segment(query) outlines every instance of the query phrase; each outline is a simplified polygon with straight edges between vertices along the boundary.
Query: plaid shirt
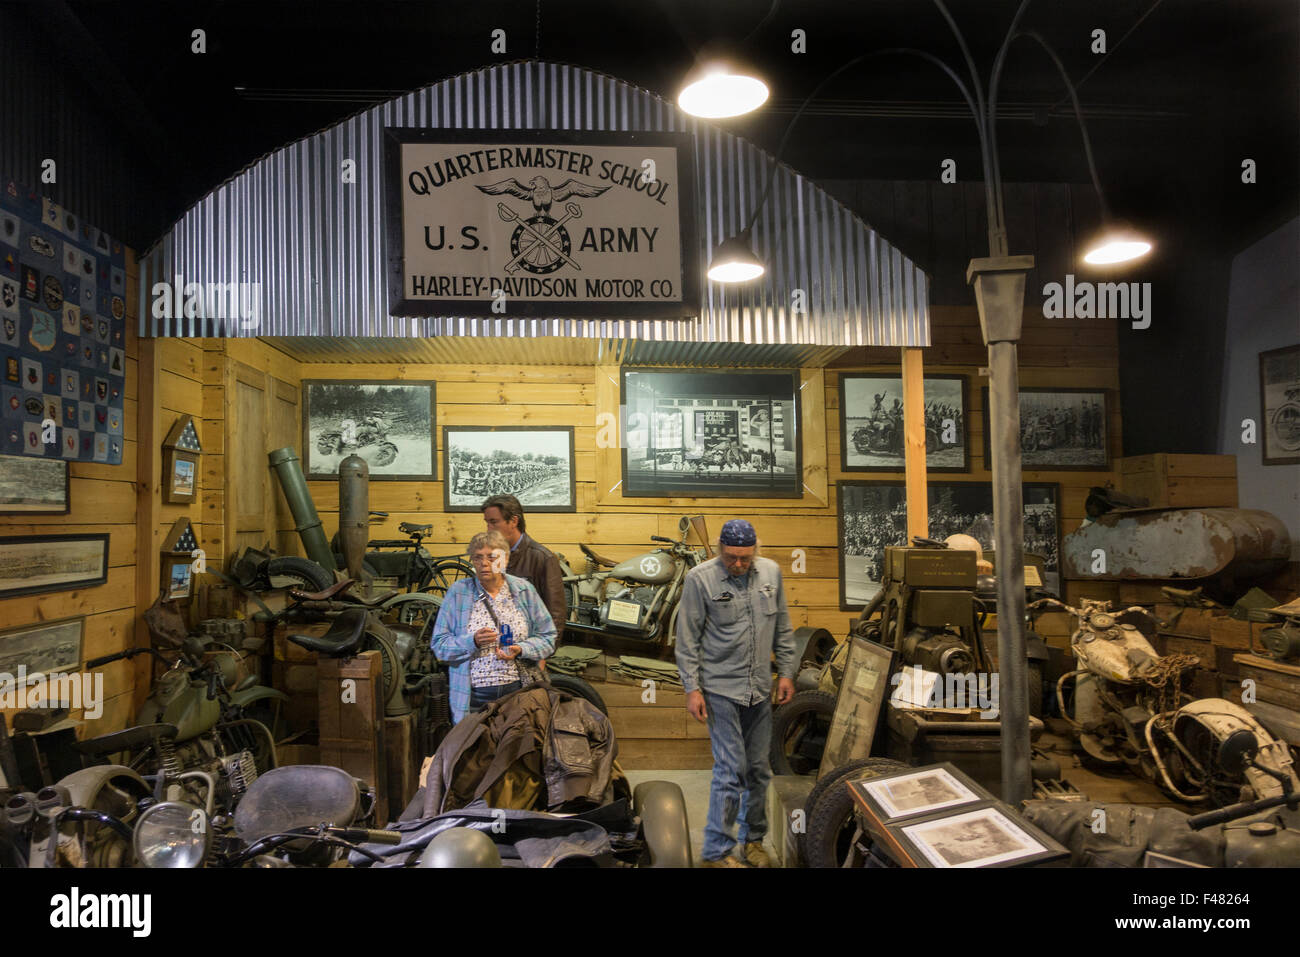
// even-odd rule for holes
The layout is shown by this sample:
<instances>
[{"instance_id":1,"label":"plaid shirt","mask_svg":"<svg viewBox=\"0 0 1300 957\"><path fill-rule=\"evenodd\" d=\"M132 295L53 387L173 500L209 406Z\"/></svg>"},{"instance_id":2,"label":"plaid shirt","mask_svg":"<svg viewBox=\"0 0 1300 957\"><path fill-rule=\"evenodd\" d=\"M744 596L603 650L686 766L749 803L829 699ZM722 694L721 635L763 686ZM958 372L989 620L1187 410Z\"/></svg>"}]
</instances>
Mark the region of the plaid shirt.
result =
<instances>
[{"instance_id":1,"label":"plaid shirt","mask_svg":"<svg viewBox=\"0 0 1300 957\"><path fill-rule=\"evenodd\" d=\"M450 705L454 721L459 722L468 712L470 700L470 668L477 649L469 624L473 606L484 592L477 578L459 579L448 588L436 619L431 647L439 661L450 666ZM506 574L505 579L512 598L528 619L529 632L527 637L516 636L516 643L521 649L521 657L534 660L546 659L554 652L556 632L554 622L534 587L525 579Z\"/></svg>"}]
</instances>

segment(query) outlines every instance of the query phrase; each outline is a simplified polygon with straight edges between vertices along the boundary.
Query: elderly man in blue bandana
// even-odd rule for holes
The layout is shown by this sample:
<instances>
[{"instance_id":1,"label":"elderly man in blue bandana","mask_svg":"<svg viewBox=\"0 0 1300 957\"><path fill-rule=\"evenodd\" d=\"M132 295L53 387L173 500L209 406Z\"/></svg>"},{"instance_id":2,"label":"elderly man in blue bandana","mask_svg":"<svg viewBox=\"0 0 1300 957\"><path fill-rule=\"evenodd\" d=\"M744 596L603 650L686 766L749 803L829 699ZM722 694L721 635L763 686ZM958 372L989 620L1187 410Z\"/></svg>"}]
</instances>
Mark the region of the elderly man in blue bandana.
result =
<instances>
[{"instance_id":1,"label":"elderly man in blue bandana","mask_svg":"<svg viewBox=\"0 0 1300 957\"><path fill-rule=\"evenodd\" d=\"M767 831L766 790L771 778L769 755L772 720L772 658L779 676L776 700L780 705L792 698L798 660L778 563L758 555L758 539L752 523L739 519L726 522L719 536L717 556L691 570L685 578L676 624L676 660L686 694L689 714L708 723L714 764L702 859L703 867L770 867L762 842ZM743 861L732 855L738 840L733 833L739 819Z\"/></svg>"}]
</instances>

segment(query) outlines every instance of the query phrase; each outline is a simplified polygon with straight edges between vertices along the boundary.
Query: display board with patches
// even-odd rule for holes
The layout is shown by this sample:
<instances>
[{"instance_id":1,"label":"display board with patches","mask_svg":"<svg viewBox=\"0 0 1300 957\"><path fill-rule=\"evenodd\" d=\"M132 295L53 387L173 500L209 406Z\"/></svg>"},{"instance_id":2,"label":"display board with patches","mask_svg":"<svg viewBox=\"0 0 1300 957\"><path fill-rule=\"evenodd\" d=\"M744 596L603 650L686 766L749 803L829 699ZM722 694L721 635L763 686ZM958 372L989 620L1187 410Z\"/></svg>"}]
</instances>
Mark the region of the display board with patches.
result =
<instances>
[{"instance_id":1,"label":"display board with patches","mask_svg":"<svg viewBox=\"0 0 1300 957\"><path fill-rule=\"evenodd\" d=\"M6 179L0 187L0 366L0 452L112 464L122 462L125 419L125 254L123 244L32 190Z\"/></svg>"}]
</instances>

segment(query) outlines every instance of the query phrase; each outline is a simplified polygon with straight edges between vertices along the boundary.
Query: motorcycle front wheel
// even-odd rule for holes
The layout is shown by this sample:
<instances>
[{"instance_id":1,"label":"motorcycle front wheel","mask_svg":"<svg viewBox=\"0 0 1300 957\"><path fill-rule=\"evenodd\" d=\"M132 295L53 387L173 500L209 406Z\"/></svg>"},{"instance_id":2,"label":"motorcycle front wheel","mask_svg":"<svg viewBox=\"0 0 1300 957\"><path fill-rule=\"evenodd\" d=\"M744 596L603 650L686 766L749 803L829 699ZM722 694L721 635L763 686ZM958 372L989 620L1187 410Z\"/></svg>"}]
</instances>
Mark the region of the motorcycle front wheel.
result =
<instances>
[{"instance_id":1,"label":"motorcycle front wheel","mask_svg":"<svg viewBox=\"0 0 1300 957\"><path fill-rule=\"evenodd\" d=\"M376 467L382 467L390 465L396 460L398 453L397 446L390 442L385 441L380 443L372 454L367 457L370 465Z\"/></svg>"}]
</instances>

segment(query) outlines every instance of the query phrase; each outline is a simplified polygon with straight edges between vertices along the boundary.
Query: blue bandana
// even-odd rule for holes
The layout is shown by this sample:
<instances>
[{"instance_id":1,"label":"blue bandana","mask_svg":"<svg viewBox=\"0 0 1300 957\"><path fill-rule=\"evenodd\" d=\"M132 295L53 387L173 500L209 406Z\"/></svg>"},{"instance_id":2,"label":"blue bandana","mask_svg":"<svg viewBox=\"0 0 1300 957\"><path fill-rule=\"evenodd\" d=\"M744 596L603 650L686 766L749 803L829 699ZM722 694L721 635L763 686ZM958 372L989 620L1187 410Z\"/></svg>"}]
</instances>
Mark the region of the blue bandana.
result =
<instances>
[{"instance_id":1,"label":"blue bandana","mask_svg":"<svg viewBox=\"0 0 1300 957\"><path fill-rule=\"evenodd\" d=\"M734 519L725 523L721 531L719 541L721 545L736 547L742 547L755 546L757 541L755 529L750 522L742 519Z\"/></svg>"}]
</instances>

